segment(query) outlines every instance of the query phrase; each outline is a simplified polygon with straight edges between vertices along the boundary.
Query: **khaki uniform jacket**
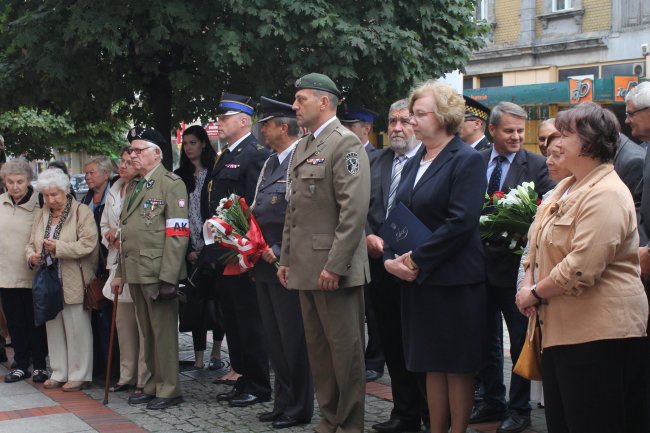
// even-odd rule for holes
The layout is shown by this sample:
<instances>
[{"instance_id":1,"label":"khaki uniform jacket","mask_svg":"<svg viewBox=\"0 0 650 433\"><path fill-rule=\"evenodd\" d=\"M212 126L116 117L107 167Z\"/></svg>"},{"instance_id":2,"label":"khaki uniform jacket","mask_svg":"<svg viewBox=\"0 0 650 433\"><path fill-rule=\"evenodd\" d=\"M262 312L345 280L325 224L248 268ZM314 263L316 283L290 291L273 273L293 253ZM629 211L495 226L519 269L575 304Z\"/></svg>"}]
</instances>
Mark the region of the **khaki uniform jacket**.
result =
<instances>
[{"instance_id":1,"label":"khaki uniform jacket","mask_svg":"<svg viewBox=\"0 0 650 433\"><path fill-rule=\"evenodd\" d=\"M633 200L626 186L616 174L611 164L601 164L577 184L572 176L561 181L539 207L534 222L529 231L529 255L523 262L525 267L533 266L538 282L548 276L557 285L565 289L564 294L551 298L539 309L543 347L582 343L600 340L645 336L648 316L648 302L640 277L636 216ZM571 195L563 196L569 186L573 186Z\"/></svg>"},{"instance_id":2,"label":"khaki uniform jacket","mask_svg":"<svg viewBox=\"0 0 650 433\"><path fill-rule=\"evenodd\" d=\"M56 242L56 252L55 257L59 262L65 304L79 304L83 302L84 294L84 281L87 285L95 275L98 259L99 244L98 239L99 235L93 214L89 207L72 199L70 212L61 230L59 238ZM49 208L43 207L35 216L30 238L25 250L27 261L32 254L41 252L44 234L50 212ZM79 266L80 261L83 269L83 281Z\"/></svg>"},{"instance_id":3,"label":"khaki uniform jacket","mask_svg":"<svg viewBox=\"0 0 650 433\"><path fill-rule=\"evenodd\" d=\"M189 239L188 210L189 203L186 188L180 177L166 170L161 164L153 170L148 181L129 208L130 199L139 178L134 179L128 186L124 199L120 216L121 234L121 262L116 274L121 276L128 284L158 284L162 282L173 284L186 277L185 256Z\"/></svg>"},{"instance_id":4,"label":"khaki uniform jacket","mask_svg":"<svg viewBox=\"0 0 650 433\"><path fill-rule=\"evenodd\" d=\"M297 143L290 168L290 190L283 235L280 265L290 266L289 287L293 289L317 290L320 272L325 269L340 276L339 288L360 286L370 279L364 229L370 198L370 167L367 154L356 136L335 119L313 140L311 134Z\"/></svg>"},{"instance_id":5,"label":"khaki uniform jacket","mask_svg":"<svg viewBox=\"0 0 650 433\"><path fill-rule=\"evenodd\" d=\"M28 243L34 219L40 209L37 192L33 191L31 197L23 204L15 205L7 192L0 196L0 249L0 288L31 288L35 270L30 269L22 254L16 254L17 250L22 251Z\"/></svg>"}]
</instances>

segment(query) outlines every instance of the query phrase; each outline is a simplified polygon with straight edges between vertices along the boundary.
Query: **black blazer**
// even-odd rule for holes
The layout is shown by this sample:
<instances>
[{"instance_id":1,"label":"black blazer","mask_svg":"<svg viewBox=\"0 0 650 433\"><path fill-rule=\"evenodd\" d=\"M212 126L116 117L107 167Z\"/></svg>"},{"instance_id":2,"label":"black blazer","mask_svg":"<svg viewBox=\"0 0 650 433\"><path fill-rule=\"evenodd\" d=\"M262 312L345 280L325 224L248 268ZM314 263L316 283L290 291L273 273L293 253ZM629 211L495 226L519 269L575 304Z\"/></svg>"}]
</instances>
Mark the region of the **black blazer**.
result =
<instances>
[{"instance_id":1,"label":"black blazer","mask_svg":"<svg viewBox=\"0 0 650 433\"><path fill-rule=\"evenodd\" d=\"M366 226L366 235L375 234L376 236L385 219L392 172L393 159L395 154L391 148L375 151L371 163L371 192L369 208Z\"/></svg>"},{"instance_id":2,"label":"black blazer","mask_svg":"<svg viewBox=\"0 0 650 433\"><path fill-rule=\"evenodd\" d=\"M505 193L524 182L534 181L536 191L540 198L549 190L555 187L555 183L548 176L548 171L545 158L522 148L517 153L511 165L501 188ZM517 274L521 256L511 252L500 238L485 240L486 271L488 284L495 286L512 288L516 286ZM485 179L490 156L492 149L487 149L480 152L484 162L483 171L483 176ZM482 188L483 194L487 188Z\"/></svg>"},{"instance_id":3,"label":"black blazer","mask_svg":"<svg viewBox=\"0 0 650 433\"><path fill-rule=\"evenodd\" d=\"M491 149L492 144L488 141L487 137L484 136L482 140L478 142L476 146L473 148L477 151L481 151L487 149Z\"/></svg>"},{"instance_id":4,"label":"black blazer","mask_svg":"<svg viewBox=\"0 0 650 433\"><path fill-rule=\"evenodd\" d=\"M421 269L417 279L419 284L448 286L480 283L485 280L483 250L479 233L479 221L487 185L483 162L479 153L461 141L458 137L454 137L429 166L416 185L415 178L425 149L424 145L413 158L404 167L396 198L407 206L433 233L431 237L423 242L412 254L412 259ZM393 251L385 244L384 260L395 257Z\"/></svg>"},{"instance_id":5,"label":"black blazer","mask_svg":"<svg viewBox=\"0 0 650 433\"><path fill-rule=\"evenodd\" d=\"M203 186L202 197L201 209L202 217L205 220L213 216L220 200L232 193L245 197L246 201L250 206L254 197L256 184L263 164L270 154L268 149L259 144L258 140L251 134L236 147L233 152L223 153L217 162ZM212 180L212 191L208 191Z\"/></svg>"},{"instance_id":6,"label":"black blazer","mask_svg":"<svg viewBox=\"0 0 650 433\"><path fill-rule=\"evenodd\" d=\"M646 154L643 148L631 140L623 134L620 134L620 142L615 155L613 163L616 172L629 189L634 201L638 222L640 219L640 210L643 186L643 173ZM641 245L647 244L647 236L639 224L639 232L641 240Z\"/></svg>"}]
</instances>

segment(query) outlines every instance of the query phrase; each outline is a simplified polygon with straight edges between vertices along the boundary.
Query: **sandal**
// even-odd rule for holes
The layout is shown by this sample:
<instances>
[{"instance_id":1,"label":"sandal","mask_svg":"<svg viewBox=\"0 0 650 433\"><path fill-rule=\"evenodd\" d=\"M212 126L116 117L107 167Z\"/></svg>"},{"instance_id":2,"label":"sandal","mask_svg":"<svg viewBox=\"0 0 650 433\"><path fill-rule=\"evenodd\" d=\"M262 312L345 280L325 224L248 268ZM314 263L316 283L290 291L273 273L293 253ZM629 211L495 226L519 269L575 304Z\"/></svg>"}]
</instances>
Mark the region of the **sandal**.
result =
<instances>
[{"instance_id":1,"label":"sandal","mask_svg":"<svg viewBox=\"0 0 650 433\"><path fill-rule=\"evenodd\" d=\"M143 388L145 387L140 387L136 386L132 395L134 396L138 396L143 394Z\"/></svg>"},{"instance_id":2,"label":"sandal","mask_svg":"<svg viewBox=\"0 0 650 433\"><path fill-rule=\"evenodd\" d=\"M226 362L220 359L216 358L210 358L210 360L208 364L208 369L211 370L220 370L226 367L227 366Z\"/></svg>"},{"instance_id":3,"label":"sandal","mask_svg":"<svg viewBox=\"0 0 650 433\"><path fill-rule=\"evenodd\" d=\"M129 390L131 387L131 385L129 384L121 384L117 383L116 385L110 387L109 390L111 392L120 392Z\"/></svg>"},{"instance_id":4,"label":"sandal","mask_svg":"<svg viewBox=\"0 0 650 433\"><path fill-rule=\"evenodd\" d=\"M29 371L25 371L21 369L15 369L6 375L4 379L5 383L14 383L27 378L31 377L31 373Z\"/></svg>"},{"instance_id":5,"label":"sandal","mask_svg":"<svg viewBox=\"0 0 650 433\"><path fill-rule=\"evenodd\" d=\"M47 379L44 383L44 388L47 389L54 389L62 387L64 384L63 382L59 382L52 379Z\"/></svg>"},{"instance_id":6,"label":"sandal","mask_svg":"<svg viewBox=\"0 0 650 433\"><path fill-rule=\"evenodd\" d=\"M62 387L62 391L67 392L74 392L79 391L85 388L89 385L89 383L85 381L69 381Z\"/></svg>"}]
</instances>

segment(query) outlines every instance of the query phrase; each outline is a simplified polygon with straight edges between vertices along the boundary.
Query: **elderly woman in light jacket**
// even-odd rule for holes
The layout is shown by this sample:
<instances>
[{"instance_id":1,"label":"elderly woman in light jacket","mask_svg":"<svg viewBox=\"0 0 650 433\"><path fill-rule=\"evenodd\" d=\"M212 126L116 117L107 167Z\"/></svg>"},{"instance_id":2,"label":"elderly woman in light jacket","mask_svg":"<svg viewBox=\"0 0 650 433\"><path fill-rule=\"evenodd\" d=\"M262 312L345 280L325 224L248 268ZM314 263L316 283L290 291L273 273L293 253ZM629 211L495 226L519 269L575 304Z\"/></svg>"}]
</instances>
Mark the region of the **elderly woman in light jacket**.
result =
<instances>
[{"instance_id":1,"label":"elderly woman in light jacket","mask_svg":"<svg viewBox=\"0 0 650 433\"><path fill-rule=\"evenodd\" d=\"M23 250L29 239L35 215L40 211L38 196L33 190L30 184L33 177L33 172L28 162L23 159L13 159L0 168L0 173L6 184L8 191L0 196L0 263L2 267L0 273L0 296L6 315L14 352L15 368L5 376L5 382L10 383L17 382L33 375L33 382L43 382L49 378L46 367L47 346L45 325L35 326L32 291L33 270L26 266L22 255L16 253L17 248ZM29 373L30 358L33 365L33 373Z\"/></svg>"},{"instance_id":2,"label":"elderly woman in light jacket","mask_svg":"<svg viewBox=\"0 0 650 433\"><path fill-rule=\"evenodd\" d=\"M128 284L124 284L122 293L118 297L118 302L116 316L116 326L119 338L120 360L120 376L118 382L109 389L113 392L125 391L135 384L135 394L140 394L150 375L145 363L143 337L136 319L134 304L128 288ZM114 182L107 195L100 225L102 243L108 250L106 266L110 273L104 289L104 295L111 300L115 299L110 288L119 260L119 236L120 214L127 184L137 175L129 153L129 147L124 147L121 152L121 160L119 166L119 172L120 178Z\"/></svg>"},{"instance_id":3,"label":"elderly woman in light jacket","mask_svg":"<svg viewBox=\"0 0 650 433\"><path fill-rule=\"evenodd\" d=\"M52 375L43 385L48 389L62 387L63 391L77 391L85 387L92 378L92 337L90 319L90 312L83 309L84 289L83 280L87 283L94 277L97 263L98 235L93 215L89 208L75 201L70 194L70 179L59 169L47 169L39 176L36 187L42 194L44 199L44 207L34 218L30 239L26 247L26 257L30 266L35 267L51 261L57 262L63 289L64 301L63 310L53 319L46 323L47 337Z\"/></svg>"}]
</instances>

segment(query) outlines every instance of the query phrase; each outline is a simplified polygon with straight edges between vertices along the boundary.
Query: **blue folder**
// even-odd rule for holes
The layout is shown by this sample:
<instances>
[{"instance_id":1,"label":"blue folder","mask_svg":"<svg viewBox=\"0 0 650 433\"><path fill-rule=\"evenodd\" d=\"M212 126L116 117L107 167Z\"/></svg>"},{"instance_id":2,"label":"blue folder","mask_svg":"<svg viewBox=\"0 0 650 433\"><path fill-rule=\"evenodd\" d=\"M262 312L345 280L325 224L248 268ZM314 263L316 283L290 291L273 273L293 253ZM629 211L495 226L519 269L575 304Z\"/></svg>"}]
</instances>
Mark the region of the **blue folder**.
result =
<instances>
[{"instance_id":1,"label":"blue folder","mask_svg":"<svg viewBox=\"0 0 650 433\"><path fill-rule=\"evenodd\" d=\"M413 251L420 245L428 239L432 234L431 230L426 226L400 201L391 211L379 231L380 236L391 248L396 254L401 255L409 251Z\"/></svg>"}]
</instances>

